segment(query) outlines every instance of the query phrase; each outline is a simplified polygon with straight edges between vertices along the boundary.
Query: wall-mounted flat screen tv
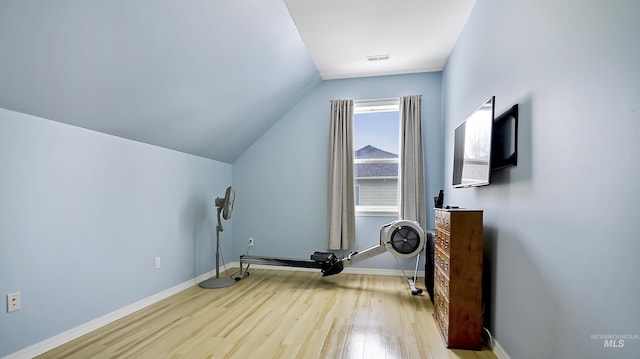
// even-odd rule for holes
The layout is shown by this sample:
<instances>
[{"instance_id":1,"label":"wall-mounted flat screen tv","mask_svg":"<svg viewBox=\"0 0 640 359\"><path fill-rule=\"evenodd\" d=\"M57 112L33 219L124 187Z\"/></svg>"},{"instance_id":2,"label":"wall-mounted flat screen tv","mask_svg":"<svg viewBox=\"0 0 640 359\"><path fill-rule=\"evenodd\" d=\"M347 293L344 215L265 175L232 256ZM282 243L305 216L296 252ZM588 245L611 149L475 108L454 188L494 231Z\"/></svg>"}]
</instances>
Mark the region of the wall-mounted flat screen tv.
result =
<instances>
[{"instance_id":1,"label":"wall-mounted flat screen tv","mask_svg":"<svg viewBox=\"0 0 640 359\"><path fill-rule=\"evenodd\" d=\"M493 96L477 109L461 124L455 129L454 138L453 179L452 184L454 188L488 185L490 183L491 165L492 132L494 117L494 106L495 98Z\"/></svg>"}]
</instances>

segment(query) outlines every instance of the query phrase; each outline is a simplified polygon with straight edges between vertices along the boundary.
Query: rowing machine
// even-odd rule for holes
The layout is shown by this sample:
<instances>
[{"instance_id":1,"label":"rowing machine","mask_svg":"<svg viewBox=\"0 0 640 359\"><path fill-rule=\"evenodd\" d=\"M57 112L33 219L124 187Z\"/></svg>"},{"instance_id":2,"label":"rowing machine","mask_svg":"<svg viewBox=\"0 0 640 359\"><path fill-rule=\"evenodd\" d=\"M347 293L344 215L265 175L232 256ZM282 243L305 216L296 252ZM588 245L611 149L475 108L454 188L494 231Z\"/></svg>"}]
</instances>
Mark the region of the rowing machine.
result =
<instances>
[{"instance_id":1,"label":"rowing machine","mask_svg":"<svg viewBox=\"0 0 640 359\"><path fill-rule=\"evenodd\" d=\"M426 238L423 230L417 222L413 221L400 219L385 225L380 230L380 242L376 245L361 251L352 252L340 259L333 252L315 252L311 255L309 260L292 259L246 255L240 255L240 271L236 281L249 275L248 269L250 264L287 266L320 269L323 276L335 275L342 272L345 266L349 266L371 258L387 251L391 252L394 256L402 258L410 258L417 256L415 269L413 278L407 278L413 295L422 294L422 289L416 288L417 272L419 255L424 249Z\"/></svg>"}]
</instances>

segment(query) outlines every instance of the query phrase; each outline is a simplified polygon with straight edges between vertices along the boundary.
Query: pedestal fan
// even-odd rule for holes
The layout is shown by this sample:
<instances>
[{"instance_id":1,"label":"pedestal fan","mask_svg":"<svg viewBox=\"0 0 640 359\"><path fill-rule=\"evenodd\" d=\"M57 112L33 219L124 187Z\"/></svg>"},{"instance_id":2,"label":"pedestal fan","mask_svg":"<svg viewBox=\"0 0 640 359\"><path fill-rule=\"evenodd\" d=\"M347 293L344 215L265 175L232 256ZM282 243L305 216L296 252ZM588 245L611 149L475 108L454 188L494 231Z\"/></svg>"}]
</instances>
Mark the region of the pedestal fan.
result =
<instances>
[{"instance_id":1,"label":"pedestal fan","mask_svg":"<svg viewBox=\"0 0 640 359\"><path fill-rule=\"evenodd\" d=\"M217 209L216 244L216 264L215 262L216 273L215 277L210 278L198 284L200 287L210 289L227 287L235 284L235 280L230 278L220 278L219 267L220 246L219 239L219 235L223 230L221 222L221 212L223 217L226 221L231 218L235 196L235 192L230 185L226 190L224 198L215 198L215 205Z\"/></svg>"}]
</instances>

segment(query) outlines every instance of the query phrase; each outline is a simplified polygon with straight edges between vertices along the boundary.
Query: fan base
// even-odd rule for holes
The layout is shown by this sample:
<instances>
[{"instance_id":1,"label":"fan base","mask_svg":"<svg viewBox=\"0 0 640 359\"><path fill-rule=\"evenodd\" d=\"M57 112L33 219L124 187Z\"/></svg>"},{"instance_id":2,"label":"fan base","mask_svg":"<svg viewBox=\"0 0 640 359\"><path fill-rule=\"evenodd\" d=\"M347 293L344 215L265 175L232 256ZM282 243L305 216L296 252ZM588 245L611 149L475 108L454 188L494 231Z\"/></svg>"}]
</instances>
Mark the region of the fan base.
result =
<instances>
[{"instance_id":1,"label":"fan base","mask_svg":"<svg viewBox=\"0 0 640 359\"><path fill-rule=\"evenodd\" d=\"M217 278L213 277L202 282L198 284L201 288L210 289L222 288L231 286L235 284L236 282L235 280L228 278Z\"/></svg>"}]
</instances>

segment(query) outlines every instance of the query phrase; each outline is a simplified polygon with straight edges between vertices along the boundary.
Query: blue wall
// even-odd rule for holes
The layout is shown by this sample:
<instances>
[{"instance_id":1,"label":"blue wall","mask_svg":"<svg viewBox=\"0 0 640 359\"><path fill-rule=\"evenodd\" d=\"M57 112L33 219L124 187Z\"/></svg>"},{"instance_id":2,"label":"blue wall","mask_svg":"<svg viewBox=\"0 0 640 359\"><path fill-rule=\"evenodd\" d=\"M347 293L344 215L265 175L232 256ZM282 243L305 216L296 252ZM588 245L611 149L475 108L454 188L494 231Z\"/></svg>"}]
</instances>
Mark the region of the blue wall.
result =
<instances>
[{"instance_id":1,"label":"blue wall","mask_svg":"<svg viewBox=\"0 0 640 359\"><path fill-rule=\"evenodd\" d=\"M249 237L255 238L255 245L251 250L252 254L306 259L314 251L327 249L328 160L330 100L342 98L361 99L387 98L422 93L424 135L428 198L435 196L442 187L442 174L443 164L441 80L442 73L431 73L324 81L310 92L236 161L233 166L234 185L237 192L237 200L234 214L234 252L236 256L246 251L246 244ZM357 222L356 244L359 250L378 243L380 226L395 219L387 217L358 217ZM390 253L359 263L359 267L386 269L397 269L398 265ZM433 213L429 213L429 223L433 222ZM402 266L413 268L409 261Z\"/></svg>"},{"instance_id":2,"label":"blue wall","mask_svg":"<svg viewBox=\"0 0 640 359\"><path fill-rule=\"evenodd\" d=\"M232 179L231 165L131 141L27 115L0 109L0 290L4 306L4 294L21 291L22 309L12 314L0 309L0 357L12 353L186 281L213 269L211 242L215 231L213 198L223 194ZM161 269L154 269L155 256L161 256ZM230 237L233 233L229 224L224 233ZM231 257L230 246L224 254Z\"/></svg>"},{"instance_id":3,"label":"blue wall","mask_svg":"<svg viewBox=\"0 0 640 359\"><path fill-rule=\"evenodd\" d=\"M445 129L445 203L485 209L485 247L488 270L486 299L490 326L498 341L512 358L640 358L640 340L626 340L623 348L604 348L604 340L591 338L592 334L640 334L640 311L637 304L640 293L640 223L637 219L640 176L640 28L640 3L634 0L533 1L478 0L443 72ZM516 103L520 104L519 162L517 167L496 173L489 187L453 190L450 186L454 127L491 95L496 95L496 109L500 112Z\"/></svg>"}]
</instances>

